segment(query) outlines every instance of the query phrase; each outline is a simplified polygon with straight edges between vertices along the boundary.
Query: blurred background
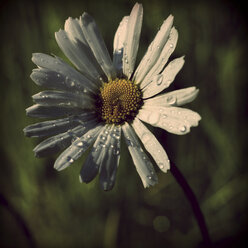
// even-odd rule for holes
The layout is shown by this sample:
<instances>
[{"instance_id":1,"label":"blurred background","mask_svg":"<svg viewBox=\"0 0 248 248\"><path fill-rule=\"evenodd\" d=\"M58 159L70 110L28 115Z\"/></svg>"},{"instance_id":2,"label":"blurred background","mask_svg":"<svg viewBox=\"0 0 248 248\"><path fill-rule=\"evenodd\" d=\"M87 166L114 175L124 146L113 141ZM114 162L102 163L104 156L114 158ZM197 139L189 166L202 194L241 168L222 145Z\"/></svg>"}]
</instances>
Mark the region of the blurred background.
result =
<instances>
[{"instance_id":1,"label":"blurred background","mask_svg":"<svg viewBox=\"0 0 248 248\"><path fill-rule=\"evenodd\" d=\"M201 247L202 238L190 205L182 190L170 172L164 174L158 170L159 184L148 189L144 189L125 146L122 146L122 155L114 189L108 193L99 189L98 178L88 185L79 183L78 175L85 156L64 171L58 172L52 169L56 156L43 159L35 158L32 150L41 140L24 137L22 129L26 126L39 121L25 116L25 109L32 104L31 96L42 90L31 81L29 75L35 66L31 61L32 52L39 52L57 55L68 61L57 46L53 33L63 27L65 21L69 16L76 18L86 11L93 16L98 24L108 48L111 54L114 34L122 17L129 14L135 1L120 0L100 1L95 0L67 1L33 1L0 1L1 40L1 61L0 94L2 112L0 150L1 156L0 191L0 247L102 247L106 248L123 247ZM247 65L246 61L247 31L245 24L244 6L238 5L237 1L174 1L149 0L143 1L144 17L137 63L139 62L163 21L170 14L175 15L174 24L179 32L179 41L172 58L185 55L186 63L169 90L195 86L201 90L196 100L186 106L200 113L202 117L199 127L195 128L186 136L176 136L159 129L152 129L172 160L184 175L196 195L204 215L214 247L243 247L244 236L247 232L247 188L248 176L245 146L247 135L246 100L247 92Z\"/></svg>"}]
</instances>

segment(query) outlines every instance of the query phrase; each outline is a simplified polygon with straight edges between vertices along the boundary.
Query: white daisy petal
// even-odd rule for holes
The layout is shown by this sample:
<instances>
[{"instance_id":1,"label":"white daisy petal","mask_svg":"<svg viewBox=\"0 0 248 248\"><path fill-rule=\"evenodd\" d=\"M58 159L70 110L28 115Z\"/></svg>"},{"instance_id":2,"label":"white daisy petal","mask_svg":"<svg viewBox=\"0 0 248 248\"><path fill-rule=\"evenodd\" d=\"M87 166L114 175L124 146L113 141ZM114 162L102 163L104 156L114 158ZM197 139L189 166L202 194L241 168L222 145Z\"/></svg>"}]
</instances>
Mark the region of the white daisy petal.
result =
<instances>
[{"instance_id":1,"label":"white daisy petal","mask_svg":"<svg viewBox=\"0 0 248 248\"><path fill-rule=\"evenodd\" d=\"M159 106L163 107L176 106L180 106L190 102L194 100L198 94L199 93L199 89L196 89L196 87L188 87L188 88L177 90L163 94L160 95L146 100L144 102L144 106Z\"/></svg>"},{"instance_id":2,"label":"white daisy petal","mask_svg":"<svg viewBox=\"0 0 248 248\"><path fill-rule=\"evenodd\" d=\"M170 167L170 163L167 155L161 144L160 144L156 138L145 126L138 118L135 118L132 124L132 126L146 149L151 155L158 166L163 172L166 172Z\"/></svg>"},{"instance_id":3,"label":"white daisy petal","mask_svg":"<svg viewBox=\"0 0 248 248\"><path fill-rule=\"evenodd\" d=\"M67 117L67 118L51 120L38 123L30 125L24 128L23 130L26 136L31 137L40 137L59 134L64 132L77 126L80 125L84 124L85 121L87 121L91 120L95 118L95 114L91 112L87 112L77 116Z\"/></svg>"},{"instance_id":4,"label":"white daisy petal","mask_svg":"<svg viewBox=\"0 0 248 248\"><path fill-rule=\"evenodd\" d=\"M158 58L153 66L146 75L144 79L142 81L140 85L141 88L143 88L149 83L149 79L150 79L157 74L159 74L162 70L167 62L170 56L173 52L175 49L177 42L178 38L178 34L177 30L173 27L171 30L170 35L168 40L164 46Z\"/></svg>"},{"instance_id":5,"label":"white daisy petal","mask_svg":"<svg viewBox=\"0 0 248 248\"><path fill-rule=\"evenodd\" d=\"M54 168L60 171L66 168L70 165L76 160L86 151L98 134L103 127L102 125L96 125L95 127L91 129L81 137L77 139L63 152L60 155L57 159L54 165Z\"/></svg>"},{"instance_id":6,"label":"white daisy petal","mask_svg":"<svg viewBox=\"0 0 248 248\"><path fill-rule=\"evenodd\" d=\"M38 157L43 157L51 155L60 151L68 147L72 142L73 141L78 138L85 134L87 131L96 125L96 121L92 121L88 122L85 122L84 125L81 125L69 130L66 132L58 134L43 141L34 148L35 155Z\"/></svg>"},{"instance_id":7,"label":"white daisy petal","mask_svg":"<svg viewBox=\"0 0 248 248\"><path fill-rule=\"evenodd\" d=\"M119 75L122 75L122 70L123 70L122 66L122 62L124 49L124 44L126 36L127 31L127 27L129 16L125 16L120 23L117 30L115 34L113 46L113 63Z\"/></svg>"},{"instance_id":8,"label":"white daisy petal","mask_svg":"<svg viewBox=\"0 0 248 248\"><path fill-rule=\"evenodd\" d=\"M101 81L106 79L103 72L95 57L90 48L85 38L83 33L81 20L77 19L79 18L74 19L70 17L70 18L67 19L65 23L64 28L67 33L69 38L74 45L77 46L80 51L76 53L77 57L81 60L83 59L84 65L84 72L83 72L88 78L92 78L97 82L101 84ZM100 80L95 80L98 79Z\"/></svg>"},{"instance_id":9,"label":"white daisy petal","mask_svg":"<svg viewBox=\"0 0 248 248\"><path fill-rule=\"evenodd\" d=\"M126 36L124 44L123 65L123 73L130 79L134 69L135 63L139 45L139 42L142 24L143 16L143 8L141 4L136 3L133 8L128 19L127 27L125 28L129 31L127 33L126 31Z\"/></svg>"},{"instance_id":10,"label":"white daisy petal","mask_svg":"<svg viewBox=\"0 0 248 248\"><path fill-rule=\"evenodd\" d=\"M122 127L125 139L127 145L137 171L140 176L140 177L145 188L150 186L156 184L158 180L152 164L147 156L141 147L138 140L132 127L130 127L128 123L125 123Z\"/></svg>"},{"instance_id":11,"label":"white daisy petal","mask_svg":"<svg viewBox=\"0 0 248 248\"><path fill-rule=\"evenodd\" d=\"M61 90L76 91L83 91L87 90L93 92L99 91L96 84L92 82L80 73L73 68L67 64L61 59L58 57L52 57L52 56L40 53L34 53L32 57L32 61L40 68L34 69L31 75L32 80L38 85Z\"/></svg>"},{"instance_id":12,"label":"white daisy petal","mask_svg":"<svg viewBox=\"0 0 248 248\"><path fill-rule=\"evenodd\" d=\"M174 81L175 77L179 71L180 71L184 64L184 56L176 59L175 59L168 64L161 74L158 74L152 77L149 81L146 87L142 89L143 93L143 98L148 98L155 95L159 93L170 86L170 84Z\"/></svg>"},{"instance_id":13,"label":"white daisy petal","mask_svg":"<svg viewBox=\"0 0 248 248\"><path fill-rule=\"evenodd\" d=\"M76 67L79 70L88 78L92 81L96 83L101 83L100 78L104 76L104 73L100 71L99 65L95 62L94 64L95 59L91 54L90 48L79 40L78 39L74 39L69 33L63 30L59 30L59 31L55 33L55 37L58 44L61 49L64 53Z\"/></svg>"},{"instance_id":14,"label":"white daisy petal","mask_svg":"<svg viewBox=\"0 0 248 248\"><path fill-rule=\"evenodd\" d=\"M116 172L119 161L120 153L120 140L121 130L119 126L115 126L105 125L105 126L100 133L97 138L93 146L93 148L82 168L80 174L80 180L87 183L93 180L97 174L100 168L100 181L101 187L105 190L110 190L114 185Z\"/></svg>"},{"instance_id":15,"label":"white daisy petal","mask_svg":"<svg viewBox=\"0 0 248 248\"><path fill-rule=\"evenodd\" d=\"M120 155L120 145L121 129L120 125L115 127L113 126L111 130L109 130L108 140L107 140L105 149L102 149L104 153L102 157L100 168L100 184L103 190L110 190L113 188L115 181L117 169L119 163Z\"/></svg>"},{"instance_id":16,"label":"white daisy petal","mask_svg":"<svg viewBox=\"0 0 248 248\"><path fill-rule=\"evenodd\" d=\"M191 126L197 126L199 121L201 118L198 113L195 112L188 109L176 107L165 107L147 106L143 106L143 107L139 112L137 116L137 117L143 121L148 123L156 127L158 127L162 128L171 133L181 135L185 134L189 132Z\"/></svg>"},{"instance_id":17,"label":"white daisy petal","mask_svg":"<svg viewBox=\"0 0 248 248\"><path fill-rule=\"evenodd\" d=\"M149 46L145 55L142 59L138 67L135 72L134 76L134 80L138 83L141 83L144 78L149 71L156 62L164 46L168 39L171 28L173 23L173 19L174 19L172 15L170 15L164 22L160 28L153 41Z\"/></svg>"},{"instance_id":18,"label":"white daisy petal","mask_svg":"<svg viewBox=\"0 0 248 248\"><path fill-rule=\"evenodd\" d=\"M85 37L96 59L109 80L112 79L116 78L116 72L110 57L109 53L103 40L99 30L95 22L89 14L85 13L81 16L80 20L82 25L82 29Z\"/></svg>"},{"instance_id":19,"label":"white daisy petal","mask_svg":"<svg viewBox=\"0 0 248 248\"><path fill-rule=\"evenodd\" d=\"M32 96L33 100L37 103L41 105L60 106L67 106L80 107L84 109L94 109L95 107L92 97L88 94L80 93L65 92L59 91L43 91L41 92L36 94Z\"/></svg>"},{"instance_id":20,"label":"white daisy petal","mask_svg":"<svg viewBox=\"0 0 248 248\"><path fill-rule=\"evenodd\" d=\"M81 114L83 111L83 109L75 107L56 106L45 106L37 104L35 104L26 109L26 112L27 116L41 118L52 118L70 115L74 115Z\"/></svg>"}]
</instances>

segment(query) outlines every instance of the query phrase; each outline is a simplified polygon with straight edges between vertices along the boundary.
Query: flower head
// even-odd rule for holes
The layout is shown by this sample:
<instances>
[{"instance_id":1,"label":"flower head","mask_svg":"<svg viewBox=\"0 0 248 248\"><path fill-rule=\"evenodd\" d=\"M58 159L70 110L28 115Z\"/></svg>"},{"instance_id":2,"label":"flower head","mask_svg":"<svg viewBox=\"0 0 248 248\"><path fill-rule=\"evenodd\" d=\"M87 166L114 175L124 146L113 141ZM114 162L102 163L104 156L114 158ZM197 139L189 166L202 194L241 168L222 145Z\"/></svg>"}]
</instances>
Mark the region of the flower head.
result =
<instances>
[{"instance_id":1,"label":"flower head","mask_svg":"<svg viewBox=\"0 0 248 248\"><path fill-rule=\"evenodd\" d=\"M34 148L36 156L41 157L50 155L64 150L56 160L54 167L58 170L62 170L66 168L82 155L89 147L93 146L80 172L80 180L87 183L94 179L99 172L100 186L105 190L110 190L114 186L117 169L120 157L120 141L122 132L138 173L145 188L157 183L157 177L152 164L145 152L148 152L162 171L166 172L171 165L164 149L154 136L144 124L144 122L172 133L180 135L188 133L192 126L196 126L201 118L197 113L188 109L177 107L192 101L197 96L198 90L194 87L159 94L171 84L184 63L184 56L167 63L170 56L175 49L178 37L177 31L173 26L173 16L169 16L162 25L136 70L134 70L142 23L143 13L142 5L136 3L129 16L125 16L120 23L114 38L113 62L111 59L104 42L95 22L89 14L85 13L78 19L66 19L64 30L59 30L55 35L58 45L78 70L65 63L61 58L38 53L33 54L32 61L39 67L33 70L31 77L36 84L52 89L38 93L32 97L36 104L26 110L28 116L42 118L59 118L54 120L49 120L28 126L24 130L26 135L32 137L39 137L50 136ZM146 150L142 150L141 142Z\"/></svg>"}]
</instances>

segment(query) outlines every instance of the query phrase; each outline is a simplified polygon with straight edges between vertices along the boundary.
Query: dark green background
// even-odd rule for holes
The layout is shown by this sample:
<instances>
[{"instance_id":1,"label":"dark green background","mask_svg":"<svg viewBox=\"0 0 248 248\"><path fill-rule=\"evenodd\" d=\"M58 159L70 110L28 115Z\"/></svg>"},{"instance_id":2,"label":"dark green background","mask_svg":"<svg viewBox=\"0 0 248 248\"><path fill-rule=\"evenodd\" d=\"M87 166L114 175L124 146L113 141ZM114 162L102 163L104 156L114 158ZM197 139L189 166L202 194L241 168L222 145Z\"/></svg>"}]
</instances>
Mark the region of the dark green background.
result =
<instances>
[{"instance_id":1,"label":"dark green background","mask_svg":"<svg viewBox=\"0 0 248 248\"><path fill-rule=\"evenodd\" d=\"M25 109L32 104L31 95L41 91L28 77L35 66L31 61L32 52L52 53L65 58L55 42L54 33L63 27L65 20L69 17L79 17L85 10L96 19L111 54L114 33L122 17L130 13L134 1L86 1L55 1L0 1L1 78L0 76L1 121L0 222L0 247L102 247L106 248L121 247L198 247L201 241L201 236L192 211L181 189L169 171L166 175L158 171L159 184L149 189L144 189L126 148L122 145L122 155L115 188L110 192L104 192L99 189L98 180L88 185L79 183L78 174L85 156L64 171L58 172L52 168L56 156L45 159L38 159L34 157L32 150L39 140L24 137L22 130L26 125L39 121L25 116ZM206 1L147 1L142 1L144 9L144 20L138 57L139 61L163 21L171 12L175 18L175 25L179 32L179 41L172 58L185 55L186 63L169 90L193 86L200 88L200 93L196 100L187 107L197 111L202 117L199 127L195 128L187 136L176 136L159 129L154 130L156 135L165 148L168 154L185 176L196 194L206 219L211 237L217 247L241 247L241 239L246 230L247 218L247 182L248 176L245 144L247 136L247 122L245 109L247 84L247 54L245 49L247 42L244 9L235 2L225 1L212 2Z\"/></svg>"}]
</instances>

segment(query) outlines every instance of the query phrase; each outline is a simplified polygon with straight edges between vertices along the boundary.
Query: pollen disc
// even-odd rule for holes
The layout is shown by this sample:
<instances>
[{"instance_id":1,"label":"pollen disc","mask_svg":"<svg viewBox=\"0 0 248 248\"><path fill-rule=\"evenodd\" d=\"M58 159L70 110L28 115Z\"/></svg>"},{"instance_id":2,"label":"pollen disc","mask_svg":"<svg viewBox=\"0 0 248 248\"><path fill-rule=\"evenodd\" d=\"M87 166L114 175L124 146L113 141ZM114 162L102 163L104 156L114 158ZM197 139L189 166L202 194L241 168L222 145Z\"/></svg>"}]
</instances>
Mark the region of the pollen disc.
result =
<instances>
[{"instance_id":1,"label":"pollen disc","mask_svg":"<svg viewBox=\"0 0 248 248\"><path fill-rule=\"evenodd\" d=\"M99 115L100 115L101 119L107 123L121 124L125 121L131 121L136 115L138 111L142 104L141 92L139 88L136 84L129 80L123 79L118 79L109 81L108 83L104 83L101 89L99 97L96 103Z\"/></svg>"}]
</instances>

